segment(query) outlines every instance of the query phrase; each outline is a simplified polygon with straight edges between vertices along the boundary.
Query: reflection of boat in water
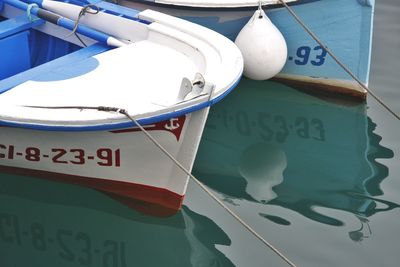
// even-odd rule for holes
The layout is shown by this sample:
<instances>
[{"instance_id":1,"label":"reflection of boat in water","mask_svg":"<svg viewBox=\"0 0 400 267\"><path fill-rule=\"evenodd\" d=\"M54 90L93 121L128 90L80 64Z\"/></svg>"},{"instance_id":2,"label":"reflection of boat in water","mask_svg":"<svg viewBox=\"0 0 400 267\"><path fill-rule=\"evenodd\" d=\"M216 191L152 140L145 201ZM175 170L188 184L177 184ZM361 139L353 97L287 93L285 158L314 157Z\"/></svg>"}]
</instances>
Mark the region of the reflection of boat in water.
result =
<instances>
[{"instance_id":1,"label":"reflection of boat in water","mask_svg":"<svg viewBox=\"0 0 400 267\"><path fill-rule=\"evenodd\" d=\"M0 266L4 267L68 266L102 266L107 267L152 266L220 266L233 266L230 260L216 249L216 244L229 245L231 240L220 228L209 219L196 213L185 207L175 215L167 218L159 218L144 216L93 190L72 185L20 176L1 174L0 201Z\"/></svg>"},{"instance_id":2,"label":"reflection of boat in water","mask_svg":"<svg viewBox=\"0 0 400 267\"><path fill-rule=\"evenodd\" d=\"M399 205L377 200L375 196L381 195L380 183L388 175L388 169L376 160L380 158L393 158L393 152L379 144L381 138L373 132L376 125L366 116L366 105L359 103L330 103L312 96L303 94L281 84L269 82L267 91L264 84L244 79L238 89L219 106L212 109L195 163L195 174L207 185L223 194L234 202L244 200L278 206L293 210L313 220L324 224L335 225L344 224L338 219L319 213L315 207L321 207L347 211L359 217L364 225L367 218L380 211L390 209ZM291 224L286 219L265 215L262 216L281 224ZM357 233L353 233L351 237L357 240Z\"/></svg>"}]
</instances>

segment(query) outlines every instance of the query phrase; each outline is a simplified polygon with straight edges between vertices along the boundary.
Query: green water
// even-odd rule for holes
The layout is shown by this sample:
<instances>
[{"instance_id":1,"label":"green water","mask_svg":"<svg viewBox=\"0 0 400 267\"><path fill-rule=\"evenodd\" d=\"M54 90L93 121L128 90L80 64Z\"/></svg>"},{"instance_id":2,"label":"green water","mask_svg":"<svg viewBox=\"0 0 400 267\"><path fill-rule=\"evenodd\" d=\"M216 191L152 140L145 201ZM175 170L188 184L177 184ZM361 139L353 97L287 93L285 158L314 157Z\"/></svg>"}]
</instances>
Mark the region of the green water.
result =
<instances>
[{"instance_id":1,"label":"green water","mask_svg":"<svg viewBox=\"0 0 400 267\"><path fill-rule=\"evenodd\" d=\"M238 88L224 100L212 108L197 156L193 173L216 195L258 233L298 266L399 266L400 179L399 175L400 123L371 97L364 103L317 97L274 82L256 82L243 79ZM251 234L193 182L189 183L183 209L173 217L159 218L143 215L99 192L87 188L14 175L2 174L0 190L0 267L90 266L103 267L164 266L288 266L283 260ZM397 74L400 68L400 57L397 51L400 47L400 9L396 0L377 0L373 57L370 86L395 112L400 113Z\"/></svg>"},{"instance_id":2,"label":"green water","mask_svg":"<svg viewBox=\"0 0 400 267\"><path fill-rule=\"evenodd\" d=\"M195 164L195 174L259 233L299 266L396 266L399 258L396 252L400 235L398 231L399 207L400 201L398 171L398 123L393 116L381 111L374 103L368 104L336 101L319 99L279 84L271 82L267 85L243 79L241 86L220 105L215 106L210 116ZM189 200L190 205L195 205L195 200Z\"/></svg>"}]
</instances>

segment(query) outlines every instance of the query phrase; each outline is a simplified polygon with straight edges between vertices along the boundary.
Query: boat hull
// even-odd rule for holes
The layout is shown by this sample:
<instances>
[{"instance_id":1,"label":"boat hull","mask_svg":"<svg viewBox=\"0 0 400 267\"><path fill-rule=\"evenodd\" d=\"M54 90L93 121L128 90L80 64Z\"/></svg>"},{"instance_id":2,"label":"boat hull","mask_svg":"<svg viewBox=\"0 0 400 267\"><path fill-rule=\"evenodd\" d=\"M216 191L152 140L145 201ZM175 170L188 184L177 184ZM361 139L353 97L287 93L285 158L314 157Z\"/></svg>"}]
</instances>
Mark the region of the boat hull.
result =
<instances>
[{"instance_id":1,"label":"boat hull","mask_svg":"<svg viewBox=\"0 0 400 267\"><path fill-rule=\"evenodd\" d=\"M119 197L141 201L150 205L156 205L165 210L159 214L172 214L180 209L185 193L189 176L178 168L158 147L154 145L138 127L107 131L69 132L30 130L21 128L2 127L0 133L0 162L2 171L28 175L87 186ZM144 126L151 135L189 171L192 167L208 112L209 107L190 114L149 125Z\"/></svg>"},{"instance_id":2,"label":"boat hull","mask_svg":"<svg viewBox=\"0 0 400 267\"><path fill-rule=\"evenodd\" d=\"M374 1L346 0L315 0L311 1L298 1L290 6L304 23L367 88L368 85L371 55L371 46L373 23ZM367 92L340 66L334 60L301 26L283 6L274 5L265 8L268 16L282 33L287 43L288 51L287 62L277 78L284 81L288 81L300 86L309 86L321 89L364 98ZM225 8L221 9L201 8L190 8L151 4L144 1L127 1L123 0L120 4L138 9L151 8L180 17L210 28L234 40L239 32L254 13L254 8Z\"/></svg>"}]
</instances>

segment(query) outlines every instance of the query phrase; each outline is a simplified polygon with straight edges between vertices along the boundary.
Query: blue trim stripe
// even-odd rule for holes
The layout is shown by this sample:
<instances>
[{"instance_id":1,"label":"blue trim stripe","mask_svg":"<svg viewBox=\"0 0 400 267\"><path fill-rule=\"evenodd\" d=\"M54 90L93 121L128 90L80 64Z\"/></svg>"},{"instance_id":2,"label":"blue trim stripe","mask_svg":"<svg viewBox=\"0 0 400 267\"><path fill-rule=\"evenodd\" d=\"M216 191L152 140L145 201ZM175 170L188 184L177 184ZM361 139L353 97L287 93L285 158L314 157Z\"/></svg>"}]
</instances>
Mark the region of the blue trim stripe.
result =
<instances>
[{"instance_id":1,"label":"blue trim stripe","mask_svg":"<svg viewBox=\"0 0 400 267\"><path fill-rule=\"evenodd\" d=\"M92 131L96 131L113 130L127 128L137 125L130 121L124 122L111 124L107 124L88 126L54 126L33 124L19 123L4 121L0 121L0 125L4 126L22 128L35 130L52 131L64 131L73 132ZM140 125L144 125L153 124L162 121L188 114L213 105L217 103L223 99L227 95L236 87L240 80L239 78L232 86L219 96L211 100L186 108L177 111L171 112L148 118L141 119L137 120Z\"/></svg>"}]
</instances>

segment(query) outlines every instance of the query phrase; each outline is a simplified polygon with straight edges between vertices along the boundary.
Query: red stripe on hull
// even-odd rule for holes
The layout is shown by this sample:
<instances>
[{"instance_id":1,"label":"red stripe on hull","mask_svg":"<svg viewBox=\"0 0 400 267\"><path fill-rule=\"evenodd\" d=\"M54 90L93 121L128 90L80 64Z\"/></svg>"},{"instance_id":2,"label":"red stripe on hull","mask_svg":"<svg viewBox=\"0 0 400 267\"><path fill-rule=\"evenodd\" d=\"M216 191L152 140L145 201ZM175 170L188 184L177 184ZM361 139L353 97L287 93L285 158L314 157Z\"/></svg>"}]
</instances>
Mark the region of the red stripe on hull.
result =
<instances>
[{"instance_id":1,"label":"red stripe on hull","mask_svg":"<svg viewBox=\"0 0 400 267\"><path fill-rule=\"evenodd\" d=\"M150 131L159 130L166 131L171 133L176 137L177 141L179 141L186 119L186 115L181 116L176 118L172 118L168 120L161 121L151 125L144 125L143 127L146 131ZM110 132L115 133L122 133L139 132L142 130L138 127L134 127L132 128L117 130L110 131Z\"/></svg>"},{"instance_id":2,"label":"red stripe on hull","mask_svg":"<svg viewBox=\"0 0 400 267\"><path fill-rule=\"evenodd\" d=\"M166 189L154 187L151 186L118 181L80 176L70 175L52 172L5 166L0 166L0 172L2 172L19 175L27 175L50 180L70 183L92 188L103 192L126 205L146 214L161 216L169 216L174 214L181 208L184 196L177 194Z\"/></svg>"}]
</instances>

